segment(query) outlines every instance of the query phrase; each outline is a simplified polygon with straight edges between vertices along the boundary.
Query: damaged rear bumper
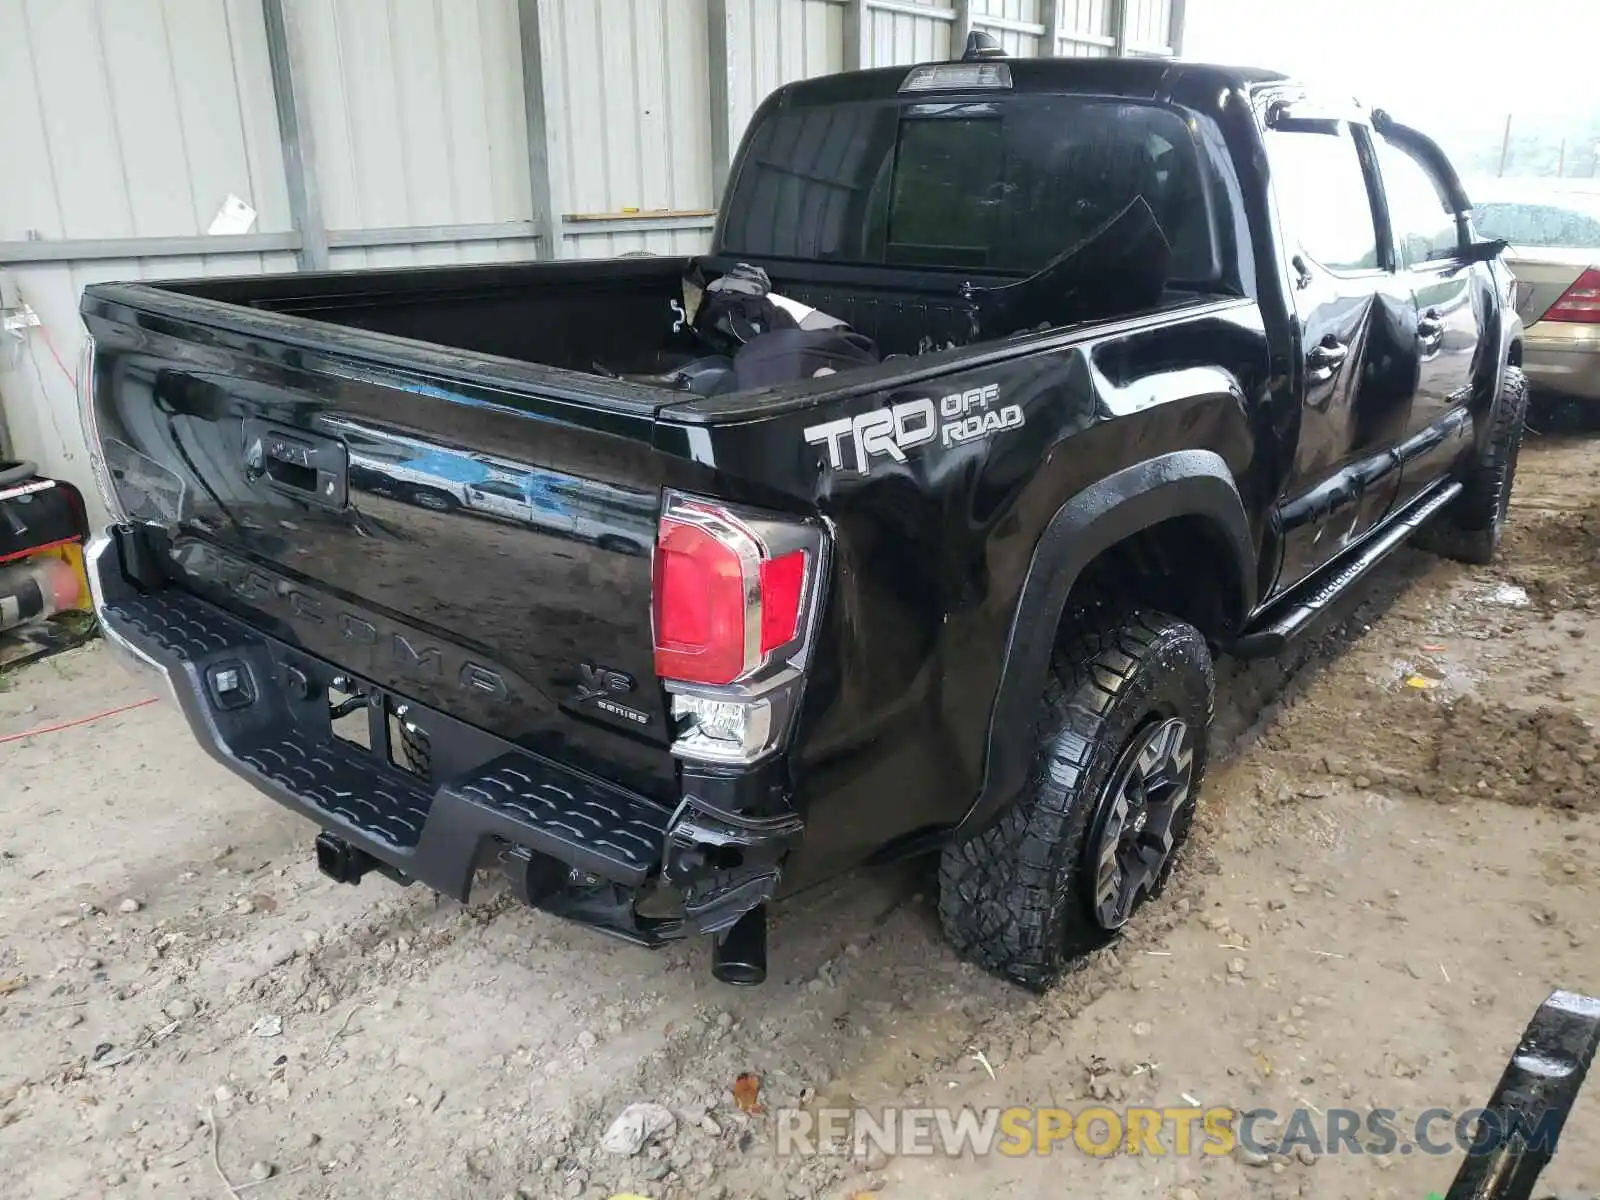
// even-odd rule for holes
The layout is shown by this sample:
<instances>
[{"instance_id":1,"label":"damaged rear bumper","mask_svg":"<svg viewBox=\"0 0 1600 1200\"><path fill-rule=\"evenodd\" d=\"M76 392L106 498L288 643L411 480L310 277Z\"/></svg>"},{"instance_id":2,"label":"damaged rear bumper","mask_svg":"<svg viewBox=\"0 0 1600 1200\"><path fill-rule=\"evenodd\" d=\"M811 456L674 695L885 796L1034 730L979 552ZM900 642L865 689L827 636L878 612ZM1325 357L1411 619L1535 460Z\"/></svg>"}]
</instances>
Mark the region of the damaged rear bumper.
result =
<instances>
[{"instance_id":1,"label":"damaged rear bumper","mask_svg":"<svg viewBox=\"0 0 1600 1200\"><path fill-rule=\"evenodd\" d=\"M692 934L725 932L775 893L785 858L804 828L793 814L756 818L687 796L675 809L539 756L409 699L398 698L336 666L256 630L215 605L174 587L143 592L129 581L123 565L123 532L113 530L93 538L85 556L97 613L107 644L130 669L162 679L206 753L273 799L319 825L318 858L326 873L352 883L371 868L405 883L416 881L465 902L477 869L498 866L524 901L649 946ZM392 753L389 739L396 714L472 767L439 779ZM331 689L360 699L370 713L368 746L335 736L328 697ZM666 889L664 916L640 916L635 902Z\"/></svg>"}]
</instances>

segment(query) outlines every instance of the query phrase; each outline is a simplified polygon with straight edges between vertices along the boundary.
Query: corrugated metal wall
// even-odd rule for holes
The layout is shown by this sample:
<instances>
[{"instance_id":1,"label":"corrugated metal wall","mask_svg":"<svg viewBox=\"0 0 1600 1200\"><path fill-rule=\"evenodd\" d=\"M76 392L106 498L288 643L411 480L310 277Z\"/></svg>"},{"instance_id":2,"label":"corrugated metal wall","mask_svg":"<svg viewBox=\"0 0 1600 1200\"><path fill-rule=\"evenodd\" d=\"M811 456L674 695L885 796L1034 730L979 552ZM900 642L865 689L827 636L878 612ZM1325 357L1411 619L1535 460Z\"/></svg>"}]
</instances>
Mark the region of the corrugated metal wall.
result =
<instances>
[{"instance_id":1,"label":"corrugated metal wall","mask_svg":"<svg viewBox=\"0 0 1600 1200\"><path fill-rule=\"evenodd\" d=\"M230 192L258 209L257 231L287 234L291 227L260 0L0 0L0 243L197 236L203 233ZM76 301L88 282L294 270L292 252L78 260L7 265L0 256L0 309L26 302L42 321L21 340L0 335L0 388L10 440L47 471L90 486L77 428L74 380L81 343Z\"/></svg>"},{"instance_id":2,"label":"corrugated metal wall","mask_svg":"<svg viewBox=\"0 0 1600 1200\"><path fill-rule=\"evenodd\" d=\"M704 243L704 228L633 233L587 232L588 226L615 227L615 218L647 213L710 212L714 204L710 158L710 112L706 97L709 25L703 0L551 0L555 38L544 54L546 95L563 117L553 132L559 143L562 212L570 215L565 236L572 256L607 257L638 250L667 254L696 252Z\"/></svg>"},{"instance_id":3,"label":"corrugated metal wall","mask_svg":"<svg viewBox=\"0 0 1600 1200\"><path fill-rule=\"evenodd\" d=\"M645 252L694 253L705 244L719 179L757 103L783 82L844 69L949 58L965 32L955 0L0 0L0 310L26 302L43 322L18 338L0 335L0 400L12 443L50 472L90 487L71 382L81 341L76 302L86 282L293 270L307 263L346 268ZM1174 0L970 0L964 19L997 35L1013 55L1047 54L1052 15L1060 54L1166 53ZM227 196L239 196L257 212L249 233L230 239L205 234Z\"/></svg>"},{"instance_id":4,"label":"corrugated metal wall","mask_svg":"<svg viewBox=\"0 0 1600 1200\"><path fill-rule=\"evenodd\" d=\"M331 231L532 221L516 0L293 0L289 7L298 62L302 63L324 220ZM330 257L334 269L419 265L529 257L534 251L531 224L525 239L333 248Z\"/></svg>"},{"instance_id":5,"label":"corrugated metal wall","mask_svg":"<svg viewBox=\"0 0 1600 1200\"><path fill-rule=\"evenodd\" d=\"M828 0L727 0L729 58L729 113L730 141L734 147L759 103L783 83L844 70L844 5Z\"/></svg>"},{"instance_id":6,"label":"corrugated metal wall","mask_svg":"<svg viewBox=\"0 0 1600 1200\"><path fill-rule=\"evenodd\" d=\"M1060 29L1062 35L1058 52L1061 56L1104 57L1114 53L1116 26L1115 11L1110 0L1060 0Z\"/></svg>"},{"instance_id":7,"label":"corrugated metal wall","mask_svg":"<svg viewBox=\"0 0 1600 1200\"><path fill-rule=\"evenodd\" d=\"M1179 49L1173 45L1172 18L1172 0L1127 0L1127 53L1152 56L1171 56Z\"/></svg>"},{"instance_id":8,"label":"corrugated metal wall","mask_svg":"<svg viewBox=\"0 0 1600 1200\"><path fill-rule=\"evenodd\" d=\"M950 58L953 10L949 5L929 0L910 0L910 2L881 7L867 6L864 66L895 65ZM928 9L927 16L910 11L918 8Z\"/></svg>"},{"instance_id":9,"label":"corrugated metal wall","mask_svg":"<svg viewBox=\"0 0 1600 1200\"><path fill-rule=\"evenodd\" d=\"M971 11L974 23L997 36L1009 54L1021 57L1040 56L1046 31L1046 25L1039 0L973 0ZM986 26L984 18L992 18L994 23Z\"/></svg>"},{"instance_id":10,"label":"corrugated metal wall","mask_svg":"<svg viewBox=\"0 0 1600 1200\"><path fill-rule=\"evenodd\" d=\"M117 0L0 0L0 135L6 184L0 188L0 240L40 238L106 238L202 234L230 190L250 200L259 211L262 231L290 229L259 0Z\"/></svg>"}]
</instances>

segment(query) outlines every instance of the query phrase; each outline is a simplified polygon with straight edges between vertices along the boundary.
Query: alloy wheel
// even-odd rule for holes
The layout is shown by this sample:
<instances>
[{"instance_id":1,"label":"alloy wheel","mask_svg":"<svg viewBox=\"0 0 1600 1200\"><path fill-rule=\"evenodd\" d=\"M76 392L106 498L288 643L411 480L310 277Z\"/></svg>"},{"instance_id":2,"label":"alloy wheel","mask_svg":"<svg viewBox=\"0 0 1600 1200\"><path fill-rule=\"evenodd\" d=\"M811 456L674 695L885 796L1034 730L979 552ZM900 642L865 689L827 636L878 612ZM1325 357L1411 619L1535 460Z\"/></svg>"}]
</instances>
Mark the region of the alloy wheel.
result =
<instances>
[{"instance_id":1,"label":"alloy wheel","mask_svg":"<svg viewBox=\"0 0 1600 1200\"><path fill-rule=\"evenodd\" d=\"M1094 868L1091 901L1096 919L1105 930L1116 930L1126 923L1140 900L1156 891L1173 850L1179 821L1192 796L1193 755L1192 730L1182 718L1156 719L1143 726L1120 755L1099 805L1091 851Z\"/></svg>"}]
</instances>

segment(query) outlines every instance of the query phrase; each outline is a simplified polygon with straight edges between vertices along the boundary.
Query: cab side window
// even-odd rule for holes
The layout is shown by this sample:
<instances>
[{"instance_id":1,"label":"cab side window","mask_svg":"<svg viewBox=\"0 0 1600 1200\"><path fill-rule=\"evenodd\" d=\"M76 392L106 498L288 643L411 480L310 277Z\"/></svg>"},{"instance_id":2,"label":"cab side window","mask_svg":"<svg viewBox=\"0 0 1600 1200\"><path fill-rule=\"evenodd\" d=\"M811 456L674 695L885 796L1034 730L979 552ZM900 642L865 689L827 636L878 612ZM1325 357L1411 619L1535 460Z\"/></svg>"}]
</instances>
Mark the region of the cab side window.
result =
<instances>
[{"instance_id":1,"label":"cab side window","mask_svg":"<svg viewBox=\"0 0 1600 1200\"><path fill-rule=\"evenodd\" d=\"M1401 148L1377 138L1377 155L1397 251L1403 265L1411 268L1456 257L1460 247L1460 233L1456 218L1435 179L1423 164Z\"/></svg>"},{"instance_id":2,"label":"cab side window","mask_svg":"<svg viewBox=\"0 0 1600 1200\"><path fill-rule=\"evenodd\" d=\"M1379 266L1377 227L1360 154L1346 123L1340 122L1324 130L1271 130L1266 139L1270 169L1287 238L1304 254L1328 270L1339 272L1371 270Z\"/></svg>"}]
</instances>

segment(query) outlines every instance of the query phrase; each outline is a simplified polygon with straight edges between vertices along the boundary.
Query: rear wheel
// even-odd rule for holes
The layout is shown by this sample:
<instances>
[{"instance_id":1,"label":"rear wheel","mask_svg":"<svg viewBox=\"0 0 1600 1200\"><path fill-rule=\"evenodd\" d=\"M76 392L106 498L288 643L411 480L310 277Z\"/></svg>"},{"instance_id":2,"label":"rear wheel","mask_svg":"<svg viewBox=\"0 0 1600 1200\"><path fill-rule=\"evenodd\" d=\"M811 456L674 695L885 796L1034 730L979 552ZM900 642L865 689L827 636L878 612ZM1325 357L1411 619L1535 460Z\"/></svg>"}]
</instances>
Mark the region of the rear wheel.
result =
<instances>
[{"instance_id":1,"label":"rear wheel","mask_svg":"<svg viewBox=\"0 0 1600 1200\"><path fill-rule=\"evenodd\" d=\"M1491 561L1498 547L1508 511L1527 414L1528 390L1525 376L1518 367L1507 366L1489 443L1465 474L1463 491L1443 513L1417 535L1417 545L1438 554L1468 563L1483 564Z\"/></svg>"},{"instance_id":2,"label":"rear wheel","mask_svg":"<svg viewBox=\"0 0 1600 1200\"><path fill-rule=\"evenodd\" d=\"M597 538L596 547L610 552L633 556L642 556L645 552L644 547L640 542L618 535L608 535Z\"/></svg>"},{"instance_id":3,"label":"rear wheel","mask_svg":"<svg viewBox=\"0 0 1600 1200\"><path fill-rule=\"evenodd\" d=\"M1029 987L1044 988L1077 956L1109 941L1146 900L1161 893L1192 823L1196 796L1203 777L1213 698L1213 668L1204 638L1194 627L1164 614L1141 611L1109 627L1072 638L1058 652L1041 706L1037 757L1031 786L985 829L946 848L940 864L940 915L946 935L960 954Z\"/></svg>"},{"instance_id":4,"label":"rear wheel","mask_svg":"<svg viewBox=\"0 0 1600 1200\"><path fill-rule=\"evenodd\" d=\"M437 489L425 487L416 487L411 490L410 496L412 503L420 507L437 512L451 511L459 506L459 501L448 493Z\"/></svg>"}]
</instances>

